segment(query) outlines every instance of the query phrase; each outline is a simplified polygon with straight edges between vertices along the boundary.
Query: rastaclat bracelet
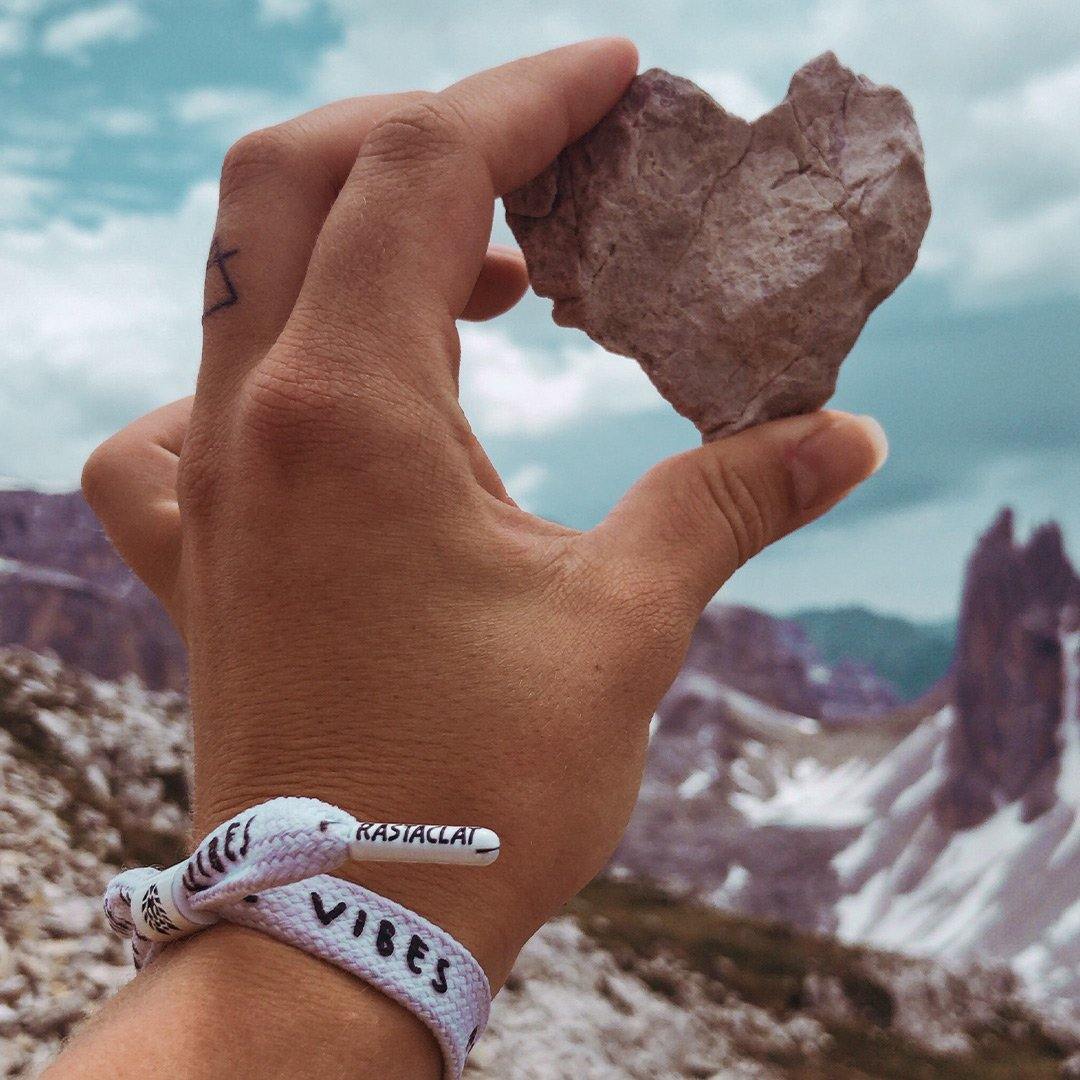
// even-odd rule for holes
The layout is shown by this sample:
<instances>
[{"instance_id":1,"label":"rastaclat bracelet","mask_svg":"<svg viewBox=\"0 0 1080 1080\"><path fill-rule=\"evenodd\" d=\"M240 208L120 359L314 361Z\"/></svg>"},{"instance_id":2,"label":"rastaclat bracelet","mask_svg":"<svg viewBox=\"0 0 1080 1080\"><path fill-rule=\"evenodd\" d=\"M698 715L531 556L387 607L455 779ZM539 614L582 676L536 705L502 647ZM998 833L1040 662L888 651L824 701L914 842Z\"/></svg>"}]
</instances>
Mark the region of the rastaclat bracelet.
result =
<instances>
[{"instance_id":1,"label":"rastaclat bracelet","mask_svg":"<svg viewBox=\"0 0 1080 1080\"><path fill-rule=\"evenodd\" d=\"M432 1030L443 1052L446 1078L459 1078L470 1050L487 1023L491 1000L490 983L475 958L446 932L415 913L360 886L328 875L350 860L428 862L483 866L498 856L499 839L491 830L472 827L363 823L335 806L312 799L281 797L248 809L210 832L187 861L164 870L144 868L125 871L113 878L105 892L105 911L113 931L132 940L136 969L149 965L169 943L222 920L253 928L349 971L410 1010Z\"/></svg>"}]
</instances>

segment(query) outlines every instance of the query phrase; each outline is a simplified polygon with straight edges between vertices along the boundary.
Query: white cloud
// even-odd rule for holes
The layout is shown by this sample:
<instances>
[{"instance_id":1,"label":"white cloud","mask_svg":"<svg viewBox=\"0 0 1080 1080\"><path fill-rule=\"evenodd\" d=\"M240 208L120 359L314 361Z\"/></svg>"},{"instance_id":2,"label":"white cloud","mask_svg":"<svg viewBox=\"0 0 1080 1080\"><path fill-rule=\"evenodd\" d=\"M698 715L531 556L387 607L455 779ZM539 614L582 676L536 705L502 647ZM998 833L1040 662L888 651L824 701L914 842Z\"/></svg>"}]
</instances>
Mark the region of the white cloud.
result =
<instances>
[{"instance_id":1,"label":"white cloud","mask_svg":"<svg viewBox=\"0 0 1080 1080\"><path fill-rule=\"evenodd\" d=\"M1018 217L990 222L971 238L969 247L972 257L963 281L963 297L976 306L988 295L996 295L1007 290L1019 298L1080 290L1080 192L1072 196Z\"/></svg>"},{"instance_id":2,"label":"white cloud","mask_svg":"<svg viewBox=\"0 0 1080 1080\"><path fill-rule=\"evenodd\" d=\"M316 0L259 0L259 9L262 16L267 22L293 22L300 21L312 12L316 5Z\"/></svg>"},{"instance_id":3,"label":"white cloud","mask_svg":"<svg viewBox=\"0 0 1080 1080\"><path fill-rule=\"evenodd\" d=\"M461 400L466 413L481 439L488 435L541 435L557 430L593 416L632 414L665 406L635 361L608 354L597 346L566 348L557 356L520 346L498 328L466 325L462 327Z\"/></svg>"},{"instance_id":4,"label":"white cloud","mask_svg":"<svg viewBox=\"0 0 1080 1080\"><path fill-rule=\"evenodd\" d=\"M121 107L92 110L88 115L90 122L101 131L114 136L136 136L153 132L157 126L156 119L150 114L141 110Z\"/></svg>"},{"instance_id":5,"label":"white cloud","mask_svg":"<svg viewBox=\"0 0 1080 1080\"><path fill-rule=\"evenodd\" d=\"M0 22L0 55L19 52L25 47L27 36L25 25L20 21L14 18L2 18Z\"/></svg>"},{"instance_id":6,"label":"white cloud","mask_svg":"<svg viewBox=\"0 0 1080 1080\"><path fill-rule=\"evenodd\" d=\"M129 0L117 0L117 2L86 10L80 10L56 20L47 26L42 37L43 52L83 61L90 47L107 41L131 41L142 35L149 27L149 21L139 8Z\"/></svg>"},{"instance_id":7,"label":"white cloud","mask_svg":"<svg viewBox=\"0 0 1080 1080\"><path fill-rule=\"evenodd\" d=\"M748 120L753 120L768 110L776 102L770 102L766 95L749 79L737 70L729 70L697 71L689 77L709 93L729 112Z\"/></svg>"},{"instance_id":8,"label":"white cloud","mask_svg":"<svg viewBox=\"0 0 1080 1080\"><path fill-rule=\"evenodd\" d=\"M105 436L151 407L190 392L198 362L203 266L216 206L216 184L197 184L174 212L110 215L94 229L81 229L57 220L40 227L0 230L0 340L3 344L4 381L0 404L0 472L38 482L75 485L84 456Z\"/></svg>"},{"instance_id":9,"label":"white cloud","mask_svg":"<svg viewBox=\"0 0 1080 1080\"><path fill-rule=\"evenodd\" d=\"M44 201L56 193L58 186L56 181L18 171L0 168L0 224L25 222L38 214Z\"/></svg>"},{"instance_id":10,"label":"white cloud","mask_svg":"<svg viewBox=\"0 0 1080 1080\"><path fill-rule=\"evenodd\" d=\"M205 86L190 90L174 99L172 109L177 120L186 125L208 127L223 140L233 140L250 131L283 121L304 109L295 101L259 88Z\"/></svg>"},{"instance_id":11,"label":"white cloud","mask_svg":"<svg viewBox=\"0 0 1080 1080\"><path fill-rule=\"evenodd\" d=\"M534 462L525 464L505 479L504 483L508 492L521 509L532 512L534 508L533 498L551 474L549 469L541 464Z\"/></svg>"}]
</instances>

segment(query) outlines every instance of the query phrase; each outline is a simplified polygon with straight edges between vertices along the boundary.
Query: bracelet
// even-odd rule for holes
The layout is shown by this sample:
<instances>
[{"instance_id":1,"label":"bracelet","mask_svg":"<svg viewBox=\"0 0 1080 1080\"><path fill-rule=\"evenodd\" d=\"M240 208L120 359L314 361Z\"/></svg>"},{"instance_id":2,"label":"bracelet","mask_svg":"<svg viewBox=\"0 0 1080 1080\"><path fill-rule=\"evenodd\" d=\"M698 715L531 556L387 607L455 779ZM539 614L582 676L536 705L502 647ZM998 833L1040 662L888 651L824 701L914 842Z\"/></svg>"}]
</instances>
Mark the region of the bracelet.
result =
<instances>
[{"instance_id":1,"label":"bracelet","mask_svg":"<svg viewBox=\"0 0 1080 1080\"><path fill-rule=\"evenodd\" d=\"M360 822L338 807L310 798L280 797L248 809L211 831L186 861L163 870L143 868L124 871L108 882L104 902L107 919L115 933L131 939L136 970L150 964L170 942L197 932L221 920L256 929L340 967L382 991L418 1017L431 1029L443 1052L445 1078L459 1079L469 1052L486 1025L492 996L485 973L470 952L442 929L409 909L353 883L328 874L350 860L422 862L480 866L495 861L500 841L492 830L468 826L435 826Z\"/></svg>"}]
</instances>

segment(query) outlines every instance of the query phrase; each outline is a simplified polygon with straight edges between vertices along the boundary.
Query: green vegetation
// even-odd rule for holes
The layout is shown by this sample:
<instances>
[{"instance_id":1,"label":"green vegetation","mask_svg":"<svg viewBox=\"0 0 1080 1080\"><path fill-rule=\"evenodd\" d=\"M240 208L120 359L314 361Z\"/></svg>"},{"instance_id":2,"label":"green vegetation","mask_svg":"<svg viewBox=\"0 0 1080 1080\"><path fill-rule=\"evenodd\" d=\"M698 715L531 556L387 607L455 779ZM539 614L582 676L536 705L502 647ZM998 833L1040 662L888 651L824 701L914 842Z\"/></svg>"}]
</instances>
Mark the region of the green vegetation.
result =
<instances>
[{"instance_id":1,"label":"green vegetation","mask_svg":"<svg viewBox=\"0 0 1080 1080\"><path fill-rule=\"evenodd\" d=\"M827 663L834 664L845 658L866 662L882 677L894 685L904 700L912 700L928 689L947 672L952 657L955 635L955 623L920 624L900 617L883 615L861 607L845 607L833 609L814 609L797 612L788 617L800 625Z\"/></svg>"},{"instance_id":2,"label":"green vegetation","mask_svg":"<svg viewBox=\"0 0 1080 1080\"><path fill-rule=\"evenodd\" d=\"M636 972L656 991L678 1000L678 983L649 969L648 961L667 955L706 977L708 992L720 1001L731 994L782 1019L807 1005L807 978L813 974L836 979L844 991L849 1013L843 1020L817 1016L832 1038L828 1048L817 1057L792 1056L770 1062L792 1080L1057 1080L1064 1052L1033 1017L1007 1001L996 1013L967 1030L974 1050L962 1055L935 1054L891 1027L896 1004L889 988L872 973L903 961L775 923L721 911L671 895L647 884L597 879L569 905L584 931L613 955L623 969Z\"/></svg>"}]
</instances>

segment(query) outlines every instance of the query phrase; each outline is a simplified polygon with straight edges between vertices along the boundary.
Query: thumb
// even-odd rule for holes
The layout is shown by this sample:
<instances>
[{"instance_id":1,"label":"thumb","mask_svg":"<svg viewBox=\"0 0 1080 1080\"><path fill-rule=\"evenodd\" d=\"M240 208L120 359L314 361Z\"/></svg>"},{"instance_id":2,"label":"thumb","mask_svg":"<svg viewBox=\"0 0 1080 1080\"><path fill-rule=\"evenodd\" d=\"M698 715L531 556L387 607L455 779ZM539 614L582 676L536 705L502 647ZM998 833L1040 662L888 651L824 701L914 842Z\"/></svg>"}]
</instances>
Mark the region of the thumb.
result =
<instances>
[{"instance_id":1,"label":"thumb","mask_svg":"<svg viewBox=\"0 0 1080 1080\"><path fill-rule=\"evenodd\" d=\"M769 544L820 516L881 466L888 452L885 434L875 419L834 411L819 412L766 423L661 462L638 481L593 534L605 558L624 561L655 579L674 586L697 608L703 607L735 570Z\"/></svg>"}]
</instances>

